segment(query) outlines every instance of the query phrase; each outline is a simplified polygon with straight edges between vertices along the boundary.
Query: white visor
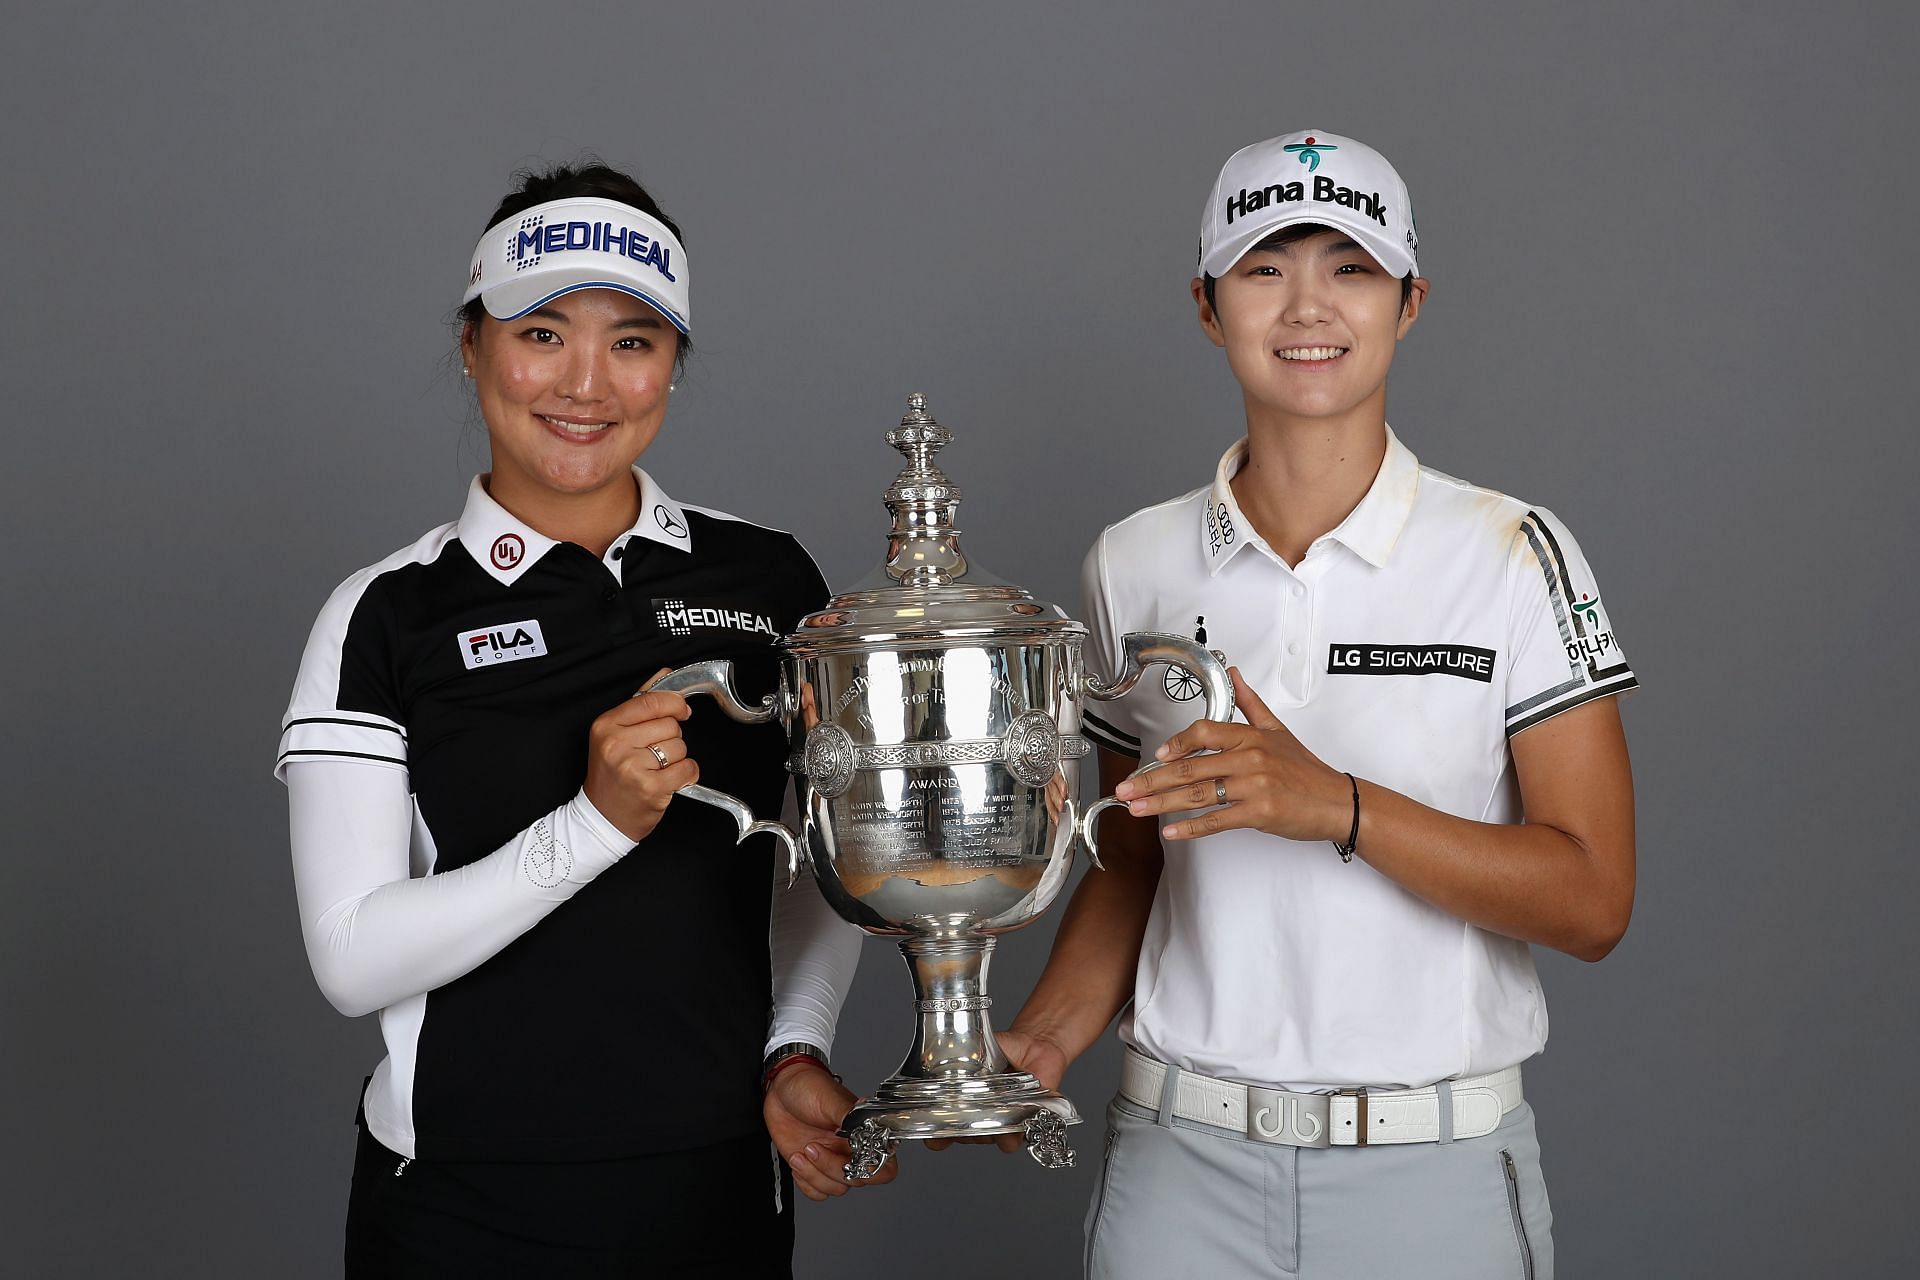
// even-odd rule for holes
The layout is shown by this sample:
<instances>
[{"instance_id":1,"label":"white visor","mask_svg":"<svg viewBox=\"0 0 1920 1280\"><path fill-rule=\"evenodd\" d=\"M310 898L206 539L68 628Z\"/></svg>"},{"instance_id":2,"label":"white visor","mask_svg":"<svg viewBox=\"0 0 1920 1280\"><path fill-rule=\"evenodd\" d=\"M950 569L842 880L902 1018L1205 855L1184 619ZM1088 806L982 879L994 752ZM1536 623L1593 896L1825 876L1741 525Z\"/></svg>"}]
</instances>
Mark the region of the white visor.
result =
<instances>
[{"instance_id":1,"label":"white visor","mask_svg":"<svg viewBox=\"0 0 1920 1280\"><path fill-rule=\"evenodd\" d=\"M607 199L585 197L541 203L490 227L475 248L463 305L478 296L489 314L500 320L516 319L566 293L591 288L609 288L637 297L655 307L682 335L691 333L686 251L663 223L625 204Z\"/></svg>"}]
</instances>

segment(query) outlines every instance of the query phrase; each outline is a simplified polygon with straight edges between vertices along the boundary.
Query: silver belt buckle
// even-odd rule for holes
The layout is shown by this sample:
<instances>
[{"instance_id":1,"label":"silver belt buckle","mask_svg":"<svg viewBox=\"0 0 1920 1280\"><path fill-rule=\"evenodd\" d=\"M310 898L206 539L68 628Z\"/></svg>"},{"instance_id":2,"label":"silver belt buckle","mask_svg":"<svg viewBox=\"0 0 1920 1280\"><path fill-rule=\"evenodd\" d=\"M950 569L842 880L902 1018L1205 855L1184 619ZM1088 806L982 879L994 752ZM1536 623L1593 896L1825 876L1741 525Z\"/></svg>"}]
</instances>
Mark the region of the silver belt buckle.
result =
<instances>
[{"instance_id":1,"label":"silver belt buckle","mask_svg":"<svg viewBox=\"0 0 1920 1280\"><path fill-rule=\"evenodd\" d=\"M1328 1097L1320 1095L1305 1095L1255 1086L1247 1086L1247 1137L1256 1142L1314 1148L1330 1146Z\"/></svg>"}]
</instances>

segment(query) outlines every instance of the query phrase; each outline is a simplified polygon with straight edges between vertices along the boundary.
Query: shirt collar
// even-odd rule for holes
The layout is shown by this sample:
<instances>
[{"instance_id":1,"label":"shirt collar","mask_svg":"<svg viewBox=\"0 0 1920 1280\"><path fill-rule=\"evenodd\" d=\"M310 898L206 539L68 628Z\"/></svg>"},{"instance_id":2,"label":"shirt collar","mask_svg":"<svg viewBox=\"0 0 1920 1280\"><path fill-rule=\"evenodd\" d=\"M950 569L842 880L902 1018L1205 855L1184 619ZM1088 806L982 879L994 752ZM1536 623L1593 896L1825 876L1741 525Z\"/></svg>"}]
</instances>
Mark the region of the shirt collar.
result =
<instances>
[{"instance_id":1,"label":"shirt collar","mask_svg":"<svg viewBox=\"0 0 1920 1280\"><path fill-rule=\"evenodd\" d=\"M470 484L466 505L457 524L457 536L474 560L499 582L510 586L557 543L519 520L491 497L479 475ZM682 551L691 551L690 530L685 508L674 500L639 466L632 468L640 496L640 514L633 525L613 541L616 548L632 537L642 537Z\"/></svg>"},{"instance_id":2,"label":"shirt collar","mask_svg":"<svg viewBox=\"0 0 1920 1280\"><path fill-rule=\"evenodd\" d=\"M1337 540L1375 567L1385 566L1411 513L1419 485L1419 463L1388 426L1385 455L1373 482L1363 499L1327 537ZM1200 549L1211 573L1216 573L1247 544L1257 539L1231 491L1230 481L1246 461L1248 442L1244 436L1222 455L1199 524Z\"/></svg>"}]
</instances>

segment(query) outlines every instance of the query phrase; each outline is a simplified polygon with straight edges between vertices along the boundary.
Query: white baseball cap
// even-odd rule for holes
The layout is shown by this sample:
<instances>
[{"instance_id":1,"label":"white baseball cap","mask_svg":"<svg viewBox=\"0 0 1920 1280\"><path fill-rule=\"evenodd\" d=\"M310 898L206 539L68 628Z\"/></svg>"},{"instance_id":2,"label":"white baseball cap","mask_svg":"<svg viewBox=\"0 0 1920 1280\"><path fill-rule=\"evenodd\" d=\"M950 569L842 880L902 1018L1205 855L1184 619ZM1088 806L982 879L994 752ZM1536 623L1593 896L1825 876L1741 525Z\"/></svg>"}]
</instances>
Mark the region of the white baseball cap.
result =
<instances>
[{"instance_id":1,"label":"white baseball cap","mask_svg":"<svg viewBox=\"0 0 1920 1280\"><path fill-rule=\"evenodd\" d=\"M674 233L661 222L628 205L604 198L580 197L539 204L497 223L482 236L475 248L463 305L477 296L495 319L514 320L566 293L589 288L612 288L642 299L655 308L683 334L691 333L686 253Z\"/></svg>"},{"instance_id":2,"label":"white baseball cap","mask_svg":"<svg viewBox=\"0 0 1920 1280\"><path fill-rule=\"evenodd\" d=\"M1202 214L1199 267L1208 276L1221 277L1260 240L1280 229L1304 223L1322 224L1346 232L1395 278L1417 273L1417 237L1407 188L1386 158L1362 142L1318 130L1306 130L1272 138L1241 149L1226 160Z\"/></svg>"}]
</instances>

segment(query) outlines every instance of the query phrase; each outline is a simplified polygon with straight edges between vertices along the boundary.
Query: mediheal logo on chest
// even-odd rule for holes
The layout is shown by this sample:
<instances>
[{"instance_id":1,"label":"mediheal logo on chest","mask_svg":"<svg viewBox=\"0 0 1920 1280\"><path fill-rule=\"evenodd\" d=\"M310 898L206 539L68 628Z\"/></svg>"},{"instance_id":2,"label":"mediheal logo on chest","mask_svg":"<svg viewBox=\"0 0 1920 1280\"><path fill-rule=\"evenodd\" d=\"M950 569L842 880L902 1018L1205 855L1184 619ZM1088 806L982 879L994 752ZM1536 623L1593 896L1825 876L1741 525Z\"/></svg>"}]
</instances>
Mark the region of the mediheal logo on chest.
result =
<instances>
[{"instance_id":1,"label":"mediheal logo on chest","mask_svg":"<svg viewBox=\"0 0 1920 1280\"><path fill-rule=\"evenodd\" d=\"M704 630L721 629L764 635L771 639L778 637L770 616L747 609L697 601L655 598L652 603L657 625L672 635L689 636L697 629Z\"/></svg>"},{"instance_id":2,"label":"mediheal logo on chest","mask_svg":"<svg viewBox=\"0 0 1920 1280\"><path fill-rule=\"evenodd\" d=\"M538 620L526 620L487 628L459 632L458 640L465 667L470 670L547 655L548 651Z\"/></svg>"}]
</instances>

